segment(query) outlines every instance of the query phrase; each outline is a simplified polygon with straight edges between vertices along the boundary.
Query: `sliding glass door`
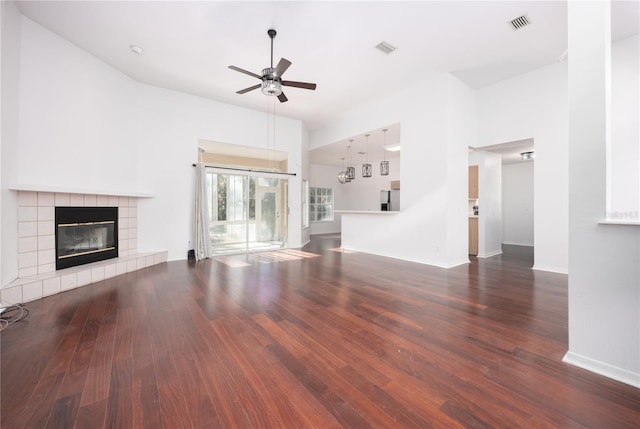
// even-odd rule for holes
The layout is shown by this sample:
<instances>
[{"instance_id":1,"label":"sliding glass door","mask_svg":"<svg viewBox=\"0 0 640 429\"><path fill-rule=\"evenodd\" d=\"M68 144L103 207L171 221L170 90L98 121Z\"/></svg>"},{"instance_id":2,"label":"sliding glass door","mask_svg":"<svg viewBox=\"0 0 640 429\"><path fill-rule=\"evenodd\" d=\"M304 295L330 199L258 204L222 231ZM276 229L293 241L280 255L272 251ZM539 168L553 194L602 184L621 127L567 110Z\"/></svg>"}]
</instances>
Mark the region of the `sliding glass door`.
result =
<instances>
[{"instance_id":1,"label":"sliding glass door","mask_svg":"<svg viewBox=\"0 0 640 429\"><path fill-rule=\"evenodd\" d=\"M210 224L209 228L213 254L239 253L280 248L286 246L287 210L287 180L264 175L244 174L233 174L207 169L207 183L209 192Z\"/></svg>"}]
</instances>

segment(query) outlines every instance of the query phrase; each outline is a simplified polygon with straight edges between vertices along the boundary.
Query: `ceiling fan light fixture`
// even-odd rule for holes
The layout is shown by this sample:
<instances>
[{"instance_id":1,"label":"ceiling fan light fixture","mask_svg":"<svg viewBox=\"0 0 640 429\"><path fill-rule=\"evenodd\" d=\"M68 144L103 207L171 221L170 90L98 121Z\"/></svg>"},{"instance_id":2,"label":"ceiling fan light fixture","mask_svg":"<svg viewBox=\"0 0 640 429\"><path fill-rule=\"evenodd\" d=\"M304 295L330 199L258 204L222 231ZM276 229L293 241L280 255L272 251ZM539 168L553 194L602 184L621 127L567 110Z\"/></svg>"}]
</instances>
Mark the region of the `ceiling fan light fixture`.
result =
<instances>
[{"instance_id":1,"label":"ceiling fan light fixture","mask_svg":"<svg viewBox=\"0 0 640 429\"><path fill-rule=\"evenodd\" d=\"M281 83L275 80L263 80L261 88L262 93L269 96L278 96L282 94L282 88Z\"/></svg>"}]
</instances>

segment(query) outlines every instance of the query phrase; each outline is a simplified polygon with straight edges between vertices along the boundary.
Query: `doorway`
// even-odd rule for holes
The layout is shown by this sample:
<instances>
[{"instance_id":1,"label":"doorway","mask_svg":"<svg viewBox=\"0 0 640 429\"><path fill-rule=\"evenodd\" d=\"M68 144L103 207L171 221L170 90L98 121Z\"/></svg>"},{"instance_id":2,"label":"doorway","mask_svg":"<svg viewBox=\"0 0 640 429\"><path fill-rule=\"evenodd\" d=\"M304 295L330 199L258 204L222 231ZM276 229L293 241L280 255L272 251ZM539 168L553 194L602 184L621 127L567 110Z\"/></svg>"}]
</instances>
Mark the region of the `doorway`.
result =
<instances>
[{"instance_id":1,"label":"doorway","mask_svg":"<svg viewBox=\"0 0 640 429\"><path fill-rule=\"evenodd\" d=\"M266 244L270 243L279 244L282 237L281 232L281 191L279 179L274 179L258 178L257 182L256 209L256 242Z\"/></svg>"},{"instance_id":2,"label":"doorway","mask_svg":"<svg viewBox=\"0 0 640 429\"><path fill-rule=\"evenodd\" d=\"M213 254L230 254L275 249L286 247L287 208L287 180L257 173L233 174L207 169L208 200L210 215L209 230Z\"/></svg>"},{"instance_id":3,"label":"doorway","mask_svg":"<svg viewBox=\"0 0 640 429\"><path fill-rule=\"evenodd\" d=\"M484 236L481 232L479 241L492 242L494 247L488 250L505 250L507 246L528 248L533 251L534 243L534 140L532 138L476 148L470 154L470 164L478 164L480 168L480 174L484 179L484 186L480 185L479 212L478 221L480 230L484 227ZM487 164L481 154L488 154L491 158L500 157L497 161ZM487 177L493 175L495 180L491 181L493 185L492 189L487 189ZM492 256L488 251L485 256ZM496 225L491 229L492 222Z\"/></svg>"}]
</instances>

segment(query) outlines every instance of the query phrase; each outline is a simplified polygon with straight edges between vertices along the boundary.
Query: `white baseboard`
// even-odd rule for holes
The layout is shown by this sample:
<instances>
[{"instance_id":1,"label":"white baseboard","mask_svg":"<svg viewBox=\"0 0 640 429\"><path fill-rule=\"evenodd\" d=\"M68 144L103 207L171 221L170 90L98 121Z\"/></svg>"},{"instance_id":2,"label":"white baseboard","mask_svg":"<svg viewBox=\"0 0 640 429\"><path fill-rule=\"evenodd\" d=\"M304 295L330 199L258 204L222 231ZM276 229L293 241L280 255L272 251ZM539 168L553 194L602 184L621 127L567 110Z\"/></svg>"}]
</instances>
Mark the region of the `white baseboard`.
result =
<instances>
[{"instance_id":1,"label":"white baseboard","mask_svg":"<svg viewBox=\"0 0 640 429\"><path fill-rule=\"evenodd\" d=\"M536 265L535 264L532 268L533 270L550 272L552 273L563 274L567 275L568 271L565 269L553 267L547 267Z\"/></svg>"},{"instance_id":2,"label":"white baseboard","mask_svg":"<svg viewBox=\"0 0 640 429\"><path fill-rule=\"evenodd\" d=\"M303 242L302 243L300 247L300 248L305 246L305 245L309 244L311 240L310 239Z\"/></svg>"},{"instance_id":3,"label":"white baseboard","mask_svg":"<svg viewBox=\"0 0 640 429\"><path fill-rule=\"evenodd\" d=\"M592 372L632 386L640 389L640 373L637 373L586 357L569 351L565 355L562 361Z\"/></svg>"},{"instance_id":4,"label":"white baseboard","mask_svg":"<svg viewBox=\"0 0 640 429\"><path fill-rule=\"evenodd\" d=\"M503 253L502 250L497 250L495 251L477 255L477 258L488 258L494 256L499 255Z\"/></svg>"},{"instance_id":5,"label":"white baseboard","mask_svg":"<svg viewBox=\"0 0 640 429\"><path fill-rule=\"evenodd\" d=\"M353 251L371 254L384 257L422 264L427 265L434 266L440 268L449 269L458 266L470 263L469 259L464 259L448 264L444 264L437 262L425 260L421 260L399 256L382 252L375 252L362 250L354 247L346 246L342 246L343 249Z\"/></svg>"},{"instance_id":6,"label":"white baseboard","mask_svg":"<svg viewBox=\"0 0 640 429\"><path fill-rule=\"evenodd\" d=\"M534 244L530 243L521 243L515 242L503 241L503 243L501 244L510 245L520 246L527 247L534 247Z\"/></svg>"},{"instance_id":7,"label":"white baseboard","mask_svg":"<svg viewBox=\"0 0 640 429\"><path fill-rule=\"evenodd\" d=\"M447 267L444 267L448 269L463 265L468 264L470 264L470 261L467 257L466 259L462 259L456 262L451 263L445 266Z\"/></svg>"}]
</instances>

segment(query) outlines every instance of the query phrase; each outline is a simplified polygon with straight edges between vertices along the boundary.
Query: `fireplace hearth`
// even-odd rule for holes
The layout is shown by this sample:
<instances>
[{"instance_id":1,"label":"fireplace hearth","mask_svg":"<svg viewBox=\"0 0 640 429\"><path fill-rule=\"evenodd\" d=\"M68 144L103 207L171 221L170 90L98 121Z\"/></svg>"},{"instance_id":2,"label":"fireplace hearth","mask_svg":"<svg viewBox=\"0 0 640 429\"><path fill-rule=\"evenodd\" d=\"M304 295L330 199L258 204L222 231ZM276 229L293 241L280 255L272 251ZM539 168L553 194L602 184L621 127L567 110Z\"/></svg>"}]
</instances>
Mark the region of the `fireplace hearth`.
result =
<instances>
[{"instance_id":1,"label":"fireplace hearth","mask_svg":"<svg viewBox=\"0 0 640 429\"><path fill-rule=\"evenodd\" d=\"M118 257L118 207L55 207L55 237L56 259L56 270L62 269Z\"/></svg>"}]
</instances>

